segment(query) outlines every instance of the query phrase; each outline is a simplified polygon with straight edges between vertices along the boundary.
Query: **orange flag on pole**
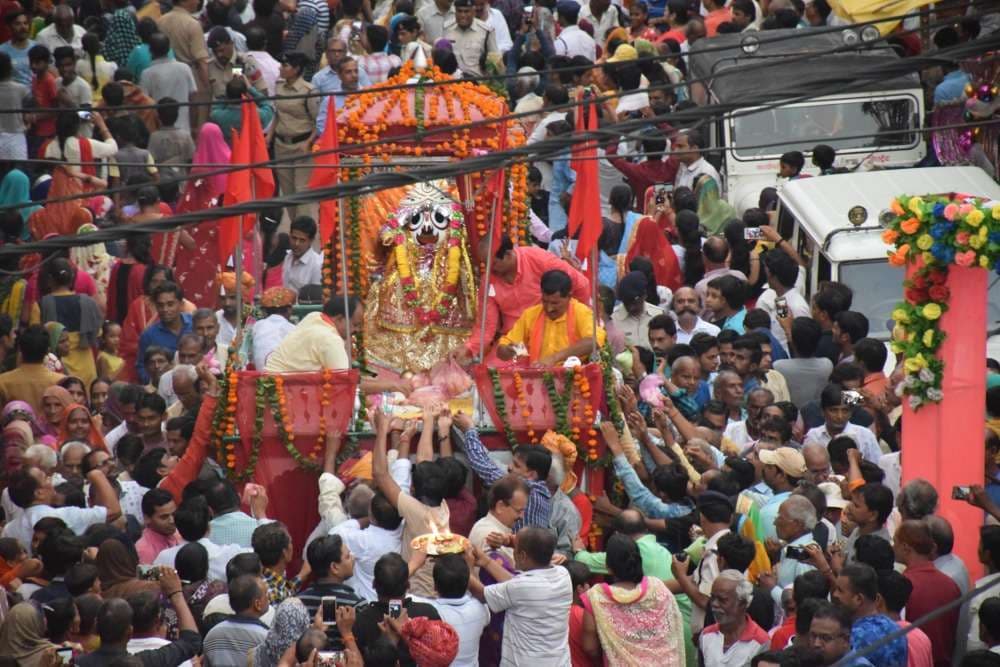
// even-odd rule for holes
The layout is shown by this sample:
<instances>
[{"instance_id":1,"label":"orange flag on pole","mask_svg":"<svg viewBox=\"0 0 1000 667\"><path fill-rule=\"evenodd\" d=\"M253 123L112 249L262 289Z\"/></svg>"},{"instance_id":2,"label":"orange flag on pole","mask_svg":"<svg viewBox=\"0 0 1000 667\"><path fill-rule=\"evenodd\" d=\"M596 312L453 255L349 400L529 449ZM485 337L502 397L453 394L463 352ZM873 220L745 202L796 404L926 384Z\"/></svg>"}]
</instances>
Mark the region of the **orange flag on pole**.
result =
<instances>
[{"instance_id":1,"label":"orange flag on pole","mask_svg":"<svg viewBox=\"0 0 1000 667\"><path fill-rule=\"evenodd\" d=\"M334 98L330 95L328 103L327 121L318 143L320 154L315 156L313 170L308 185L309 189L316 189L329 187L339 182L339 140L336 110ZM333 199L321 200L319 214L319 229L321 245L326 244L335 230L337 221L337 200Z\"/></svg>"},{"instance_id":2,"label":"orange flag on pole","mask_svg":"<svg viewBox=\"0 0 1000 667\"><path fill-rule=\"evenodd\" d=\"M251 163L266 162L270 159L255 102L245 100L242 106L241 131L233 130L232 147L230 165L242 167L228 175L225 197L226 204L232 204L269 198L274 194L274 179L269 167L250 167ZM220 257L227 258L232 254L240 238L254 228L256 214L249 213L242 216L232 216L219 222L218 238Z\"/></svg>"},{"instance_id":3,"label":"orange flag on pole","mask_svg":"<svg viewBox=\"0 0 1000 667\"><path fill-rule=\"evenodd\" d=\"M596 140L590 139L583 144L574 158L572 165L576 173L576 181L572 197L568 219L568 231L571 239L578 230L576 254L578 259L583 260L589 257L602 232L602 224L599 176L598 172ZM578 131L583 124L584 131L595 131L598 127L595 104L584 104L579 110ZM596 275L597 267L591 266L589 261L588 266L592 281ZM584 113L588 115L586 122L581 121Z\"/></svg>"}]
</instances>

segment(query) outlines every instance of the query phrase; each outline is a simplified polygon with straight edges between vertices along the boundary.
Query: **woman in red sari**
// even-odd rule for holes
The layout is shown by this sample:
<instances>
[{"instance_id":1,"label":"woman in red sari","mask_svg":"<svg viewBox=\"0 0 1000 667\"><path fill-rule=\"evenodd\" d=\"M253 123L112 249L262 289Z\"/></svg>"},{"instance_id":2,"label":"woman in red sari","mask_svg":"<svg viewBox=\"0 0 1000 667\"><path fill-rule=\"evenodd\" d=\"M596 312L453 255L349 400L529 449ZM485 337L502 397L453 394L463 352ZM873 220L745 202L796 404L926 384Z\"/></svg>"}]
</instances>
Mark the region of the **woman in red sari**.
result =
<instances>
[{"instance_id":1,"label":"woman in red sari","mask_svg":"<svg viewBox=\"0 0 1000 667\"><path fill-rule=\"evenodd\" d=\"M218 291L215 280L223 260L219 258L217 235L218 220L211 220L186 228L194 241L193 248L180 247L177 251L174 264L178 283L188 298L198 305L215 307ZM200 130L192 167L177 207L178 214L199 211L216 206L226 187L227 173L197 178L198 174L215 171L220 168L206 165L228 164L230 160L230 150L219 127L213 123L205 123Z\"/></svg>"},{"instance_id":2,"label":"woman in red sari","mask_svg":"<svg viewBox=\"0 0 1000 667\"><path fill-rule=\"evenodd\" d=\"M648 215L643 217L633 225L629 236L623 240L623 253L619 255L619 276L631 270L630 263L637 257L647 257L652 264L656 285L668 287L672 292L682 286L683 282L679 263L672 246L657 221Z\"/></svg>"}]
</instances>

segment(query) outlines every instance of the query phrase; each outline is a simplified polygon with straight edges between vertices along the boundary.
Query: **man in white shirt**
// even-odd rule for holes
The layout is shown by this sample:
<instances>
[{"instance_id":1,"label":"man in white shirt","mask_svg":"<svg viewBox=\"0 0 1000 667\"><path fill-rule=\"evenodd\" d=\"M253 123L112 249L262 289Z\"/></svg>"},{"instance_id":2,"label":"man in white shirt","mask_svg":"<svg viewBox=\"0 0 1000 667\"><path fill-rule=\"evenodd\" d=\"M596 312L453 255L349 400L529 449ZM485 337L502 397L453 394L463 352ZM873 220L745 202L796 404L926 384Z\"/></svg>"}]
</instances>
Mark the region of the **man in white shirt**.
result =
<instances>
[{"instance_id":1,"label":"man in white shirt","mask_svg":"<svg viewBox=\"0 0 1000 667\"><path fill-rule=\"evenodd\" d=\"M476 548L485 552L493 548L488 539L492 534L494 543L506 544L506 536L511 535L516 522L523 517L528 499L528 490L522 479L514 475L507 475L496 482L489 488L488 499L488 513L474 524L469 534L470 543ZM514 550L508 546L500 546L497 550L512 563L514 559Z\"/></svg>"},{"instance_id":2,"label":"man in white shirt","mask_svg":"<svg viewBox=\"0 0 1000 667\"><path fill-rule=\"evenodd\" d=\"M845 402L843 389L840 385L829 384L823 389L820 400L825 423L808 431L803 442L804 446L814 442L827 446L832 439L841 435L849 437L854 440L863 458L877 465L882 455L881 449L873 432L866 428L850 423L850 418L853 406Z\"/></svg>"},{"instance_id":3,"label":"man in white shirt","mask_svg":"<svg viewBox=\"0 0 1000 667\"><path fill-rule=\"evenodd\" d=\"M101 469L90 470L85 478L90 485L94 506L89 508L67 507L53 507L55 493L51 477L37 466L27 466L10 473L7 486L13 503L24 510L18 519L4 527L2 536L18 539L26 551L30 549L35 524L44 517L55 517L64 521L69 529L81 536L90 525L100 523L121 523L122 514L117 493Z\"/></svg>"},{"instance_id":4,"label":"man in white shirt","mask_svg":"<svg viewBox=\"0 0 1000 667\"><path fill-rule=\"evenodd\" d=\"M503 636L501 665L531 665L539 667L570 667L570 659L568 639L569 630L568 617L572 605L573 589L570 575L564 567L550 565L557 539L550 530L534 527L522 528L516 535L515 563L519 574L513 575L497 562L477 550L477 565L487 570L498 583L482 588L475 579L470 579L473 594L482 599L493 613L506 612Z\"/></svg>"},{"instance_id":5,"label":"man in white shirt","mask_svg":"<svg viewBox=\"0 0 1000 667\"><path fill-rule=\"evenodd\" d=\"M209 538L211 514L208 506L203 496L196 496L183 501L173 515L177 529L185 543L161 551L154 560L153 564L174 567L177 554L184 545L195 541L203 546L208 553L209 565L208 580L226 581L226 567L232 557L241 553L251 553L252 549L233 544L217 545Z\"/></svg>"},{"instance_id":6,"label":"man in white shirt","mask_svg":"<svg viewBox=\"0 0 1000 667\"><path fill-rule=\"evenodd\" d=\"M675 292L671 306L673 315L677 321L676 344L689 344L692 338L699 333L705 333L712 336L717 336L720 330L717 326L706 321L700 317L703 307L703 300L694 288L685 286L680 288Z\"/></svg>"},{"instance_id":7,"label":"man in white shirt","mask_svg":"<svg viewBox=\"0 0 1000 667\"><path fill-rule=\"evenodd\" d=\"M266 49L266 34L263 28L256 26L252 26L246 29L246 61L253 63L264 82L268 96L275 96L276 82L280 75L280 64Z\"/></svg>"},{"instance_id":8,"label":"man in white shirt","mask_svg":"<svg viewBox=\"0 0 1000 667\"><path fill-rule=\"evenodd\" d=\"M644 274L638 271L634 271L625 275L619 283L617 296L620 302L613 310L611 318L617 327L624 335L627 344L650 349L648 332L649 328L649 323L654 317L664 314L662 309L646 301L647 280Z\"/></svg>"},{"instance_id":9,"label":"man in white shirt","mask_svg":"<svg viewBox=\"0 0 1000 667\"><path fill-rule=\"evenodd\" d=\"M280 343L296 326L289 321L296 298L295 292L286 287L272 287L264 292L261 299L261 306L268 316L255 322L252 328L252 354L254 366L257 370L264 370L268 357Z\"/></svg>"},{"instance_id":10,"label":"man in white shirt","mask_svg":"<svg viewBox=\"0 0 1000 667\"><path fill-rule=\"evenodd\" d=\"M699 131L692 129L679 132L674 139L673 148L676 158L680 163L674 183L675 188L684 187L694 189L697 179L704 175L708 176L714 179L721 189L721 179L716 169L701 156L701 150L705 145L702 135Z\"/></svg>"},{"instance_id":11,"label":"man in white shirt","mask_svg":"<svg viewBox=\"0 0 1000 667\"><path fill-rule=\"evenodd\" d=\"M587 20L594 28L594 41L603 45L606 41L607 34L615 28L626 25L620 9L608 0L590 0L589 2L583 3L579 13L578 20Z\"/></svg>"},{"instance_id":12,"label":"man in white shirt","mask_svg":"<svg viewBox=\"0 0 1000 667\"><path fill-rule=\"evenodd\" d=\"M776 247L774 252L767 252L765 259L769 288L762 293L757 302L757 307L767 312L771 320L771 333L788 350L787 333L779 321L781 317L811 317L811 307L804 297L795 287L799 277L805 273L790 256ZM783 300L781 313L777 304L779 298Z\"/></svg>"},{"instance_id":13,"label":"man in white shirt","mask_svg":"<svg viewBox=\"0 0 1000 667\"><path fill-rule=\"evenodd\" d=\"M379 600L374 588L374 568L378 559L386 553L401 552L403 527L402 519L396 509L383 494L378 493L371 498L367 527L363 528L358 520L351 519L340 524L330 531L330 534L339 534L355 560L354 572L350 582L356 594L368 601Z\"/></svg>"},{"instance_id":14,"label":"man in white shirt","mask_svg":"<svg viewBox=\"0 0 1000 667\"><path fill-rule=\"evenodd\" d=\"M82 26L75 24L73 9L67 4L55 6L52 13L52 24L42 29L35 38L36 43L47 47L52 54L57 48L67 46L72 47L78 56L82 55L82 38L86 32Z\"/></svg>"},{"instance_id":15,"label":"man in white shirt","mask_svg":"<svg viewBox=\"0 0 1000 667\"><path fill-rule=\"evenodd\" d=\"M486 0L474 0L475 17L489 25L493 29L496 41L496 46L499 53L504 54L512 48L513 42L510 33L509 27L501 11L495 8L490 7L490 3Z\"/></svg>"},{"instance_id":16,"label":"man in white shirt","mask_svg":"<svg viewBox=\"0 0 1000 667\"><path fill-rule=\"evenodd\" d=\"M479 667L479 646L482 632L490 623L490 613L486 605L469 594L470 569L464 558L458 555L449 555L437 559L433 568L434 587L438 597L433 599L415 598L419 601L431 604L438 612L442 620L452 626L458 635L459 643L458 653L452 663L452 667Z\"/></svg>"},{"instance_id":17,"label":"man in white shirt","mask_svg":"<svg viewBox=\"0 0 1000 667\"><path fill-rule=\"evenodd\" d=\"M596 42L591 36L578 27L577 23L580 11L580 4L573 0L560 0L556 7L558 21L562 29L554 43L555 53L566 57L583 56L587 58L592 62L596 60Z\"/></svg>"},{"instance_id":18,"label":"man in white shirt","mask_svg":"<svg viewBox=\"0 0 1000 667\"><path fill-rule=\"evenodd\" d=\"M317 232L317 224L313 219L307 216L300 216L291 222L289 236L290 247L282 266L282 273L284 286L298 293L304 285L322 284L322 255L312 248Z\"/></svg>"},{"instance_id":19,"label":"man in white shirt","mask_svg":"<svg viewBox=\"0 0 1000 667\"><path fill-rule=\"evenodd\" d=\"M444 36L444 25L454 22L455 18L455 11L452 5L452 0L433 0L429 2L424 2L422 7L417 10L416 16L419 20L421 25L424 39L427 43L433 44Z\"/></svg>"}]
</instances>

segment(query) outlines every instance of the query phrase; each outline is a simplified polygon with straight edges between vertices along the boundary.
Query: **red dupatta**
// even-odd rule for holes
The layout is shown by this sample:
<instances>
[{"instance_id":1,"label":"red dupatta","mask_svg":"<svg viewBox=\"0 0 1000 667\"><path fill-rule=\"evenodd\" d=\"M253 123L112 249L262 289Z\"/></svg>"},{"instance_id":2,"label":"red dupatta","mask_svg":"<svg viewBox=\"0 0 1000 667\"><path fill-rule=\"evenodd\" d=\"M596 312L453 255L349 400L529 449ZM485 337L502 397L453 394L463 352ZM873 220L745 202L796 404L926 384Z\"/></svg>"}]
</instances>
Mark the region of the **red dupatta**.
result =
<instances>
[{"instance_id":1,"label":"red dupatta","mask_svg":"<svg viewBox=\"0 0 1000 667\"><path fill-rule=\"evenodd\" d=\"M649 216L645 216L636 223L625 259L624 266L628 267L633 259L640 256L646 257L652 262L656 284L668 287L672 290L676 290L683 284L683 280L678 259L671 245L655 220Z\"/></svg>"}]
</instances>

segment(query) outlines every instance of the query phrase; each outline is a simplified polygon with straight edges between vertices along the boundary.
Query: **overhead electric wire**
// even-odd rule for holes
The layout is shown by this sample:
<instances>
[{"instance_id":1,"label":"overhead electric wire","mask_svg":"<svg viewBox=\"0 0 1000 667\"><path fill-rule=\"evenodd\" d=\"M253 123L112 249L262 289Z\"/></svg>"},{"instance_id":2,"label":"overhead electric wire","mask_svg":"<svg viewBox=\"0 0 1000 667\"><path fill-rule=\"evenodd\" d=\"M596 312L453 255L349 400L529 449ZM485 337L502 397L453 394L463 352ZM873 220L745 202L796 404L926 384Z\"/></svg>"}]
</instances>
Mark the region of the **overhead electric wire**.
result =
<instances>
[{"instance_id":1,"label":"overhead electric wire","mask_svg":"<svg viewBox=\"0 0 1000 667\"><path fill-rule=\"evenodd\" d=\"M940 51L934 56L916 56L869 68L867 75L838 75L826 82L831 91L820 90L798 96L800 101L844 91L846 86L863 87L879 80L896 78L935 66L941 62L953 62L1000 47L1000 35L995 34ZM619 127L633 126L637 129L656 122L685 122L693 119L698 126L722 116L736 117L786 105L795 102L795 98L782 97L779 91L772 91L763 99L698 106L651 118L633 119L615 124ZM233 165L195 175L182 176L158 182L162 186L180 184L193 179L225 174L249 168L271 167L308 160L335 152L347 155L390 142L384 139L342 145L337 149L324 150L256 163ZM542 112L512 113L456 125L436 126L392 138L393 142L425 138L432 135L471 129L534 115ZM854 47L839 46L833 49L801 54L781 59L767 59L722 71L710 77L713 81L723 76L744 75L748 72L844 51L856 51ZM55 203L137 190L147 184L135 186L126 185L33 203ZM696 79L679 84L662 84L648 87L642 91L673 88L680 85L703 82L709 79ZM572 101L565 104L547 108L545 112L570 110L586 102ZM24 204L0 206L0 211L23 208ZM613 92L595 99L606 100L622 97ZM572 144L578 140L571 138Z\"/></svg>"},{"instance_id":2,"label":"overhead electric wire","mask_svg":"<svg viewBox=\"0 0 1000 667\"><path fill-rule=\"evenodd\" d=\"M355 196L423 181L456 177L468 173L491 171L511 163L552 159L564 154L568 148L585 141L596 141L609 130L644 127L651 123L681 120L691 117L714 117L732 110L743 110L738 115L779 107L791 103L778 91L770 91L767 96L772 100L769 106L755 100L693 108L649 118L633 119L605 126L597 132L576 133L510 149L430 166L421 166L419 174L404 172L382 172L370 174L360 179L317 190L312 190L172 216L149 222L115 226L84 236L70 236L0 247L0 256L52 250L120 239L136 234L162 232L206 220L258 212L262 210L335 198ZM853 86L866 86L874 81L902 76L935 64L946 58L952 61L973 53L1000 47L1000 34L944 50L934 58L920 57L903 59L861 74L828 76L831 91L815 91L799 98L809 99L848 90ZM505 118L491 118L463 125L428 129L414 135L424 136L438 132L451 132L457 129L493 124ZM265 167L282 161L269 161L198 174L194 178L203 178L216 174L254 167ZM336 151L348 156L362 145L344 145ZM21 209L25 204L4 206L0 209ZM773 66L789 60L770 61L766 63ZM105 195L125 189L104 190ZM506 117L520 117L528 114L511 114ZM88 192L86 198L103 193ZM575 107L581 102L575 102L564 106ZM321 155L325 151L319 151L307 157ZM190 175L176 182L190 180ZM724 73L736 73L735 68ZM376 145L388 142L369 142ZM83 196L66 198L73 200Z\"/></svg>"},{"instance_id":3,"label":"overhead electric wire","mask_svg":"<svg viewBox=\"0 0 1000 667\"><path fill-rule=\"evenodd\" d=\"M379 86L378 91L414 89L419 87L428 88L466 83L488 84L500 80L525 78L525 74L511 73L496 74L439 81L428 80L421 82L395 84L390 86ZM928 16L935 12L929 8L910 13L891 16L843 26L822 26L806 28L808 35L841 34L847 31L855 31L860 36L861 30L866 26ZM341 91L334 93L315 92L268 96L262 95L257 99L269 101L326 97L336 94L348 97L367 94L373 92L372 88L353 91ZM769 30L747 33L757 38L761 46L795 40L801 36L796 29L782 29L787 33L778 35ZM837 48L847 52L860 50L882 42L887 42L900 35L922 32L923 27L897 31L867 42L863 41ZM575 74L603 67L606 63L595 62L588 66L571 66L540 71L536 74ZM690 54L676 53L672 54L640 57L626 62L637 64L648 62L660 62L673 58L682 58ZM127 111L154 110L160 107L159 102L145 105L121 105L113 107L114 110ZM219 105L220 99L202 101L174 102L170 106L190 107ZM956 24L952 18L937 19L925 27L932 29ZM707 46L699 49L700 54L733 50L733 46ZM109 109L109 107L96 108L92 106L60 107L56 110L97 111ZM0 109L0 113L23 113L23 109ZM687 81L671 85L675 87L686 85ZM226 100L225 102L235 104L239 102Z\"/></svg>"}]
</instances>

